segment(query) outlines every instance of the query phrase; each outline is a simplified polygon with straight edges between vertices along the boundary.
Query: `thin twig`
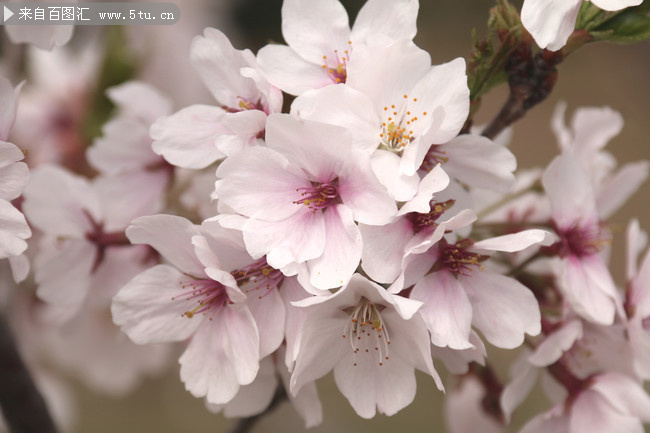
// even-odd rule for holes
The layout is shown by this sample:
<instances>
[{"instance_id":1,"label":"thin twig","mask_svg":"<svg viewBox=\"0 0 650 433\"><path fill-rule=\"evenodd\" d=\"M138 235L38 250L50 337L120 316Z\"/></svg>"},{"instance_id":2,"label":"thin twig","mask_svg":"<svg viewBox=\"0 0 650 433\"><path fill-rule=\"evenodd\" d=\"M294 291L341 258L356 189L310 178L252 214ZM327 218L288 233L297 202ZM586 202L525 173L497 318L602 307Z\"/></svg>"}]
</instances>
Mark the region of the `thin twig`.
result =
<instances>
[{"instance_id":1,"label":"thin twig","mask_svg":"<svg viewBox=\"0 0 650 433\"><path fill-rule=\"evenodd\" d=\"M246 433L263 417L270 413L288 398L283 386L278 386L278 387L270 404L262 413L249 417L238 420L227 433Z\"/></svg>"},{"instance_id":2,"label":"thin twig","mask_svg":"<svg viewBox=\"0 0 650 433\"><path fill-rule=\"evenodd\" d=\"M12 433L56 433L56 429L43 398L34 383L31 376L20 355L8 324L2 314L0 314L0 405L4 417Z\"/></svg>"}]
</instances>

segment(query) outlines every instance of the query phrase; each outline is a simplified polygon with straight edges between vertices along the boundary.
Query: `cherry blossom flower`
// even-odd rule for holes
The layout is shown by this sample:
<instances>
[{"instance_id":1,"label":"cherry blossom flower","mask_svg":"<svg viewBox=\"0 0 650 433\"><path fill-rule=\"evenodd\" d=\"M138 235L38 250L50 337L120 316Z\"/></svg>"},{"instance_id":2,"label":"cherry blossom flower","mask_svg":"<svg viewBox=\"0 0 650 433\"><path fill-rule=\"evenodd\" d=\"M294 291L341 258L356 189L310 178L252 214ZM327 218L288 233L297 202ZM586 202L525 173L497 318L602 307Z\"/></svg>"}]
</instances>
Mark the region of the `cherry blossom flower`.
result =
<instances>
[{"instance_id":1,"label":"cherry blossom flower","mask_svg":"<svg viewBox=\"0 0 650 433\"><path fill-rule=\"evenodd\" d=\"M561 240L554 245L562 259L559 286L572 308L584 318L593 322L608 325L613 323L616 309L620 302L618 293L607 267L598 253L610 239L608 232L601 227L597 212L593 189L579 162L571 154L565 154L553 160L543 175L542 182L551 201L553 224Z\"/></svg>"},{"instance_id":2,"label":"cherry blossom flower","mask_svg":"<svg viewBox=\"0 0 650 433\"><path fill-rule=\"evenodd\" d=\"M420 178L416 173L431 145L446 143L456 136L465 122L469 109L469 96L464 60L459 58L443 65L431 66L430 55L409 42L401 40L381 49L382 55L376 56L361 54L349 63L348 70L360 72L349 78L345 85L328 87L303 94L293 102L291 113L301 118L321 121L346 127L351 131L355 146L372 154L371 162L374 173L396 201L409 201L416 192Z\"/></svg>"},{"instance_id":3,"label":"cherry blossom flower","mask_svg":"<svg viewBox=\"0 0 650 433\"><path fill-rule=\"evenodd\" d=\"M161 155L170 163L177 166L196 169L206 167L217 160L253 145L264 135L267 114L281 112L282 102L281 92L266 81L258 71L255 56L248 50L236 50L225 35L218 30L207 27L203 36L198 36L193 40L191 51L192 63L211 93L218 102L220 106L193 105L158 120L151 128L151 135L154 140L153 151Z\"/></svg>"},{"instance_id":4,"label":"cherry blossom flower","mask_svg":"<svg viewBox=\"0 0 650 433\"><path fill-rule=\"evenodd\" d=\"M351 138L345 129L317 122L302 121L288 115L277 114L269 116L266 134L267 147L254 147L227 158L218 168L215 194L219 200L247 218L242 228L246 248L255 259L265 255L270 265L280 270L291 264L307 262L311 285L319 289L328 289L344 285L354 273L361 258L362 244L361 235L355 221L371 224L386 224L397 211L395 203L385 192L370 170L368 158L351 146Z\"/></svg>"},{"instance_id":5,"label":"cherry blossom flower","mask_svg":"<svg viewBox=\"0 0 650 433\"><path fill-rule=\"evenodd\" d=\"M284 305L276 289L283 279L281 272L268 266L265 259L252 260L244 249L240 233L222 227L217 220L207 221L199 228L183 218L166 214L137 218L127 230L127 235L133 243L152 245L169 263L156 266L141 273L120 290L113 300L112 310L114 322L137 344L191 340L179 361L181 365L180 375L188 390L196 397L206 397L210 404L225 404L235 397L241 385L250 384L258 374L260 359L275 351L282 341L284 334Z\"/></svg>"},{"instance_id":6,"label":"cherry blossom flower","mask_svg":"<svg viewBox=\"0 0 650 433\"><path fill-rule=\"evenodd\" d=\"M337 386L360 416L371 419L377 411L387 415L392 415L409 404L415 396L416 386L414 372L415 367L433 377L438 388L443 389L440 379L432 364L429 340L424 322L416 313L422 303L388 293L385 289L356 273L347 285L332 296L315 296L294 304L307 309L309 313L303 328L299 353L291 379L291 392L295 395L308 383L321 377L333 369Z\"/></svg>"},{"instance_id":7,"label":"cherry blossom flower","mask_svg":"<svg viewBox=\"0 0 650 433\"><path fill-rule=\"evenodd\" d=\"M258 52L258 61L263 74L271 83L289 94L298 95L308 90L345 82L354 75L346 66L359 52L368 51L376 55L380 53L367 47L366 43L381 38L384 44L404 39L411 42L416 33L416 22L418 7L418 0L370 0L365 3L357 16L354 26L350 29L346 11L338 0L329 0L314 2L307 2L299 0L284 0L282 8L282 32L287 45L267 45Z\"/></svg>"},{"instance_id":8,"label":"cherry blossom flower","mask_svg":"<svg viewBox=\"0 0 650 433\"><path fill-rule=\"evenodd\" d=\"M531 34L540 47L553 51L557 51L563 47L573 32L578 14L583 0L525 0L521 12L521 19L524 26ZM591 0L594 5L606 11L615 11L641 4L643 0Z\"/></svg>"}]
</instances>

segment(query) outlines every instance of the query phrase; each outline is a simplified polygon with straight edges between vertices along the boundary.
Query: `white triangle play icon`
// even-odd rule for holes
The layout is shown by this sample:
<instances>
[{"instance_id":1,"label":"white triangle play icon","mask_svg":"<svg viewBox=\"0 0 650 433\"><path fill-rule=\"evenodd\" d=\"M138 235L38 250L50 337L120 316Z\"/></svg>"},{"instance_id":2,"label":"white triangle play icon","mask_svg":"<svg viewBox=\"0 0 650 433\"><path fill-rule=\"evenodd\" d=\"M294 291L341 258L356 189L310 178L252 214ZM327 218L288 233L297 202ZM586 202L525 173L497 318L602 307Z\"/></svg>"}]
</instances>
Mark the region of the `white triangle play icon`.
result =
<instances>
[{"instance_id":1,"label":"white triangle play icon","mask_svg":"<svg viewBox=\"0 0 650 433\"><path fill-rule=\"evenodd\" d=\"M10 17L14 15L14 13L5 6L4 7L4 18L3 22L6 22Z\"/></svg>"}]
</instances>

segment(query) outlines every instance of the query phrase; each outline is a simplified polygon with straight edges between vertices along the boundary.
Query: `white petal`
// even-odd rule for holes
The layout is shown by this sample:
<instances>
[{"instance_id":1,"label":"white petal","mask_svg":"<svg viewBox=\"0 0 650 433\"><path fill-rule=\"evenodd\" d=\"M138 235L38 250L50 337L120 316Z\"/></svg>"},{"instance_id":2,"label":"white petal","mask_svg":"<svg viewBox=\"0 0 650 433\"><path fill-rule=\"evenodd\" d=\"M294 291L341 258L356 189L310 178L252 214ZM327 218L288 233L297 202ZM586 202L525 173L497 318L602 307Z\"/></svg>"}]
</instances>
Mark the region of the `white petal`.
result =
<instances>
[{"instance_id":1,"label":"white petal","mask_svg":"<svg viewBox=\"0 0 650 433\"><path fill-rule=\"evenodd\" d=\"M12 204L4 200L0 199L0 259L19 255L26 250L27 246L25 240L31 236L31 231L22 213L15 209Z\"/></svg>"},{"instance_id":2,"label":"white petal","mask_svg":"<svg viewBox=\"0 0 650 433\"><path fill-rule=\"evenodd\" d=\"M413 39L416 33L416 23L418 8L418 0L369 0L363 6L356 17L350 38L353 43L366 40L377 34L383 35L395 40L400 39Z\"/></svg>"},{"instance_id":3,"label":"white petal","mask_svg":"<svg viewBox=\"0 0 650 433\"><path fill-rule=\"evenodd\" d=\"M6 141L9 135L15 121L17 107L18 105L18 94L21 90L22 84L19 84L15 89L9 80L3 77L0 77L0 98L3 102L2 106L0 109L0 142ZM0 158L0 161L4 161L6 158ZM6 27L9 34L10 32L9 27ZM0 145L4 145L2 142Z\"/></svg>"},{"instance_id":4,"label":"white petal","mask_svg":"<svg viewBox=\"0 0 650 433\"><path fill-rule=\"evenodd\" d=\"M320 88L334 83L332 79L321 65L308 62L301 57L293 50L287 46L279 45L267 45L258 51L258 61L259 67L268 81L275 86L292 95L299 95L310 90Z\"/></svg>"},{"instance_id":5,"label":"white petal","mask_svg":"<svg viewBox=\"0 0 650 433\"><path fill-rule=\"evenodd\" d=\"M285 330L285 307L282 298L278 292L277 288L272 289L269 293L263 285L256 291L248 292L247 304L258 328L260 341L260 357L264 357L269 355L278 349L284 338Z\"/></svg>"},{"instance_id":6,"label":"white petal","mask_svg":"<svg viewBox=\"0 0 650 433\"><path fill-rule=\"evenodd\" d=\"M382 150L378 150L373 155L371 159L372 170L381 184L385 187L391 197L398 201L402 202L411 200L417 192L420 181L418 174L407 175L402 173L400 166L401 161L398 155L391 152Z\"/></svg>"},{"instance_id":7,"label":"white petal","mask_svg":"<svg viewBox=\"0 0 650 433\"><path fill-rule=\"evenodd\" d=\"M301 0L284 0L282 8L282 33L289 46L310 63L321 64L324 55L334 55L333 49L340 49L343 56L343 50L347 49L349 37L349 26L347 12L338 0L321 0L317 2L305 2Z\"/></svg>"},{"instance_id":8,"label":"white petal","mask_svg":"<svg viewBox=\"0 0 650 433\"><path fill-rule=\"evenodd\" d=\"M521 15L522 22L524 26L531 34L537 43L542 48L546 48L552 51L557 51L565 45L574 28L575 23L582 0L525 0L522 8Z\"/></svg>"},{"instance_id":9,"label":"white petal","mask_svg":"<svg viewBox=\"0 0 650 433\"><path fill-rule=\"evenodd\" d=\"M206 167L225 155L216 148L215 141L220 135L231 133L228 129L220 123L225 113L222 108L203 105L191 105L171 115L158 119L151 127L150 133L154 141L152 147L154 152L162 156L170 163L180 167L197 169Z\"/></svg>"},{"instance_id":10,"label":"white petal","mask_svg":"<svg viewBox=\"0 0 650 433\"><path fill-rule=\"evenodd\" d=\"M504 388L500 398L500 405L505 416L506 425L510 424L511 416L515 409L524 401L531 391L537 380L539 373L538 369L529 364L528 359L530 351L524 350L518 358L513 364L511 368L511 382Z\"/></svg>"},{"instance_id":11,"label":"white petal","mask_svg":"<svg viewBox=\"0 0 650 433\"><path fill-rule=\"evenodd\" d=\"M626 164L622 167L612 176L606 179L599 187L596 199L596 203L599 216L604 220L609 218L635 193L648 177L650 169L650 164L646 161L638 161Z\"/></svg>"},{"instance_id":12,"label":"white petal","mask_svg":"<svg viewBox=\"0 0 650 433\"><path fill-rule=\"evenodd\" d=\"M351 209L344 205L329 207L324 213L326 240L325 247L322 256L309 261L310 283L318 289L328 289L338 287L346 284L358 266L361 259L362 247L361 233L353 220Z\"/></svg>"},{"instance_id":13,"label":"white petal","mask_svg":"<svg viewBox=\"0 0 650 433\"><path fill-rule=\"evenodd\" d=\"M462 134L455 138L443 147L449 161L444 166L445 171L451 176L463 182L476 187L493 189L493 190L505 192L511 187L515 180L513 173L517 166L515 156L505 147L495 143L485 137L468 134Z\"/></svg>"},{"instance_id":14,"label":"white petal","mask_svg":"<svg viewBox=\"0 0 650 433\"><path fill-rule=\"evenodd\" d=\"M593 3L600 8L609 11L617 11L629 7L636 6L641 4L643 0L592 0Z\"/></svg>"},{"instance_id":15,"label":"white petal","mask_svg":"<svg viewBox=\"0 0 650 433\"><path fill-rule=\"evenodd\" d=\"M171 99L160 92L153 86L145 82L133 80L110 88L106 90L107 95L120 109L122 115L133 117L140 119L146 123L152 123L160 116L169 114L172 110L172 103Z\"/></svg>"},{"instance_id":16,"label":"white petal","mask_svg":"<svg viewBox=\"0 0 650 433\"><path fill-rule=\"evenodd\" d=\"M50 51L56 46L61 46L66 44L72 37L74 26L70 25L41 25L37 27L7 26L6 30L10 40L14 43L29 43L41 49Z\"/></svg>"},{"instance_id":17,"label":"white petal","mask_svg":"<svg viewBox=\"0 0 650 433\"><path fill-rule=\"evenodd\" d=\"M362 263L363 270L374 280L381 283L393 283L402 270L402 260L405 253L404 248L413 235L413 231L411 223L404 218L399 218L393 223L382 226L371 226L363 224L358 225L363 240Z\"/></svg>"},{"instance_id":18,"label":"white petal","mask_svg":"<svg viewBox=\"0 0 650 433\"><path fill-rule=\"evenodd\" d=\"M399 209L397 215L404 215L409 212L428 213L430 210L430 202L432 199L434 194L445 189L449 184L449 177L438 163L420 182L416 195Z\"/></svg>"}]
</instances>

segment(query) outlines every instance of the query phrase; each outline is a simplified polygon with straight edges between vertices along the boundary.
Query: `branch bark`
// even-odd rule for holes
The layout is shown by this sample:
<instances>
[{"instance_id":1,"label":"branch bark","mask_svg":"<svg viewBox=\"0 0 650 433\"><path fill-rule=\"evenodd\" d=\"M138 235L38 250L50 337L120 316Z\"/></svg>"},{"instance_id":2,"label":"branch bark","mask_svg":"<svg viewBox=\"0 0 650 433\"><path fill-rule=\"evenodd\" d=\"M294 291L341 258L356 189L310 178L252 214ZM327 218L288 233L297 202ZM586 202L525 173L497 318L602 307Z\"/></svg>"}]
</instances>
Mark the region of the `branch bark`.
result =
<instances>
[{"instance_id":1,"label":"branch bark","mask_svg":"<svg viewBox=\"0 0 650 433\"><path fill-rule=\"evenodd\" d=\"M4 316L0 313L0 408L8 426L12 433L57 433L55 427L46 405L18 351L14 337Z\"/></svg>"}]
</instances>

